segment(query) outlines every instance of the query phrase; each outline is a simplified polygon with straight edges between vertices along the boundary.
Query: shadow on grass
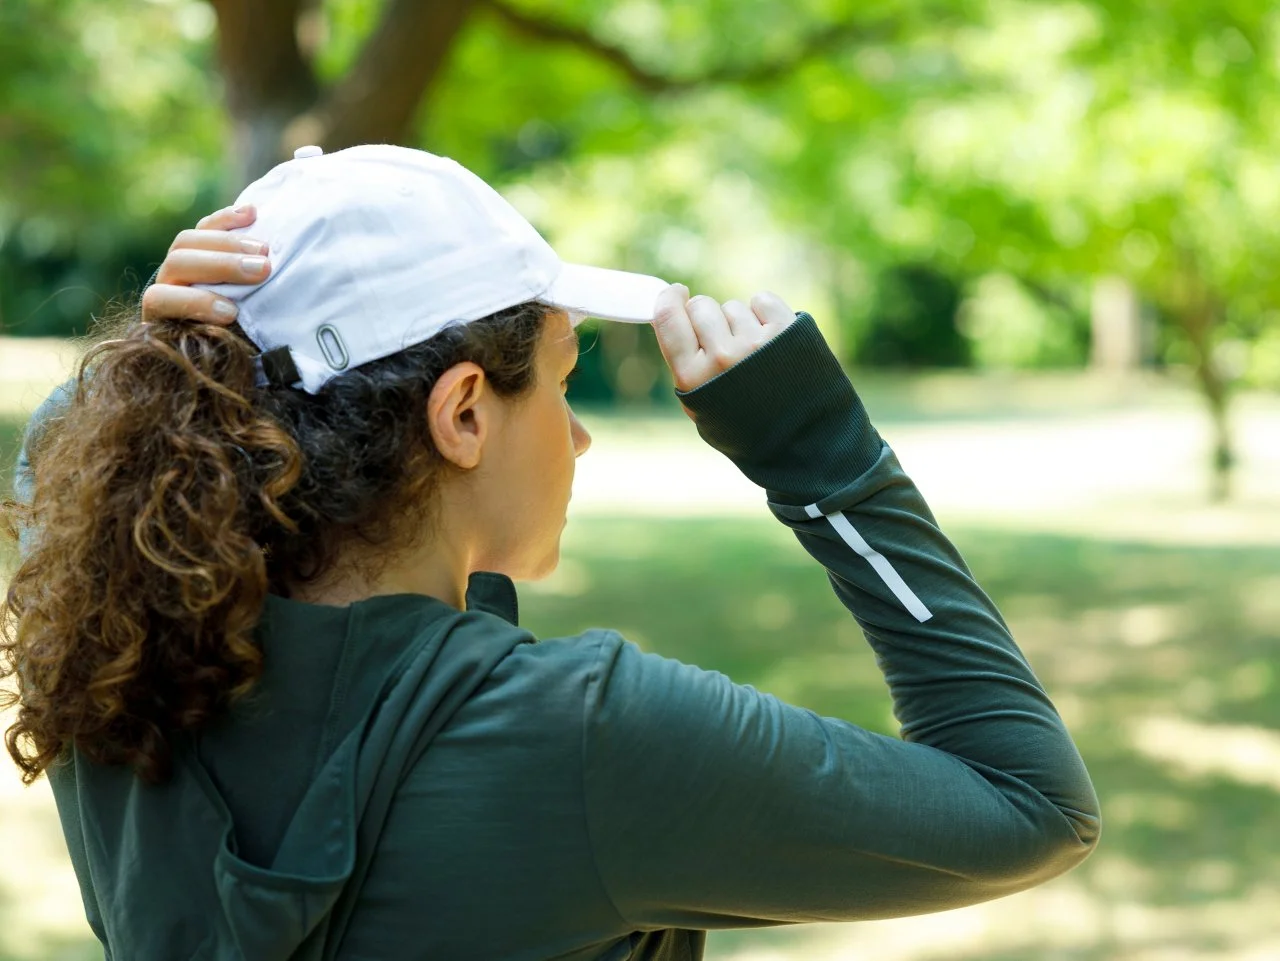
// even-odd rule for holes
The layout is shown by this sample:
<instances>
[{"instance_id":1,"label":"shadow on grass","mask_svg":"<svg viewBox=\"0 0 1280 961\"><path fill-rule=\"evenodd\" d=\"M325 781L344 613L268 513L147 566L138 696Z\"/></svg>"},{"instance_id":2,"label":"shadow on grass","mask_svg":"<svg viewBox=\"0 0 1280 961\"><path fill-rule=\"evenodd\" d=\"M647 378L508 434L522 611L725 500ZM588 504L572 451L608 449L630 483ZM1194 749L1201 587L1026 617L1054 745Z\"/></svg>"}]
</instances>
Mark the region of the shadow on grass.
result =
<instances>
[{"instance_id":1,"label":"shadow on grass","mask_svg":"<svg viewBox=\"0 0 1280 961\"><path fill-rule=\"evenodd\" d=\"M87 939L83 940L77 939L49 938L42 941L38 954L34 955L27 953L11 954L0 946L0 961L101 961L104 955L102 948L95 940Z\"/></svg>"},{"instance_id":2,"label":"shadow on grass","mask_svg":"<svg viewBox=\"0 0 1280 961\"><path fill-rule=\"evenodd\" d=\"M980 582L1000 605L1030 660L1065 716L1089 765L1102 801L1105 829L1100 852L1065 880L1104 910L1117 899L1156 912L1245 902L1262 890L1280 894L1280 849L1275 842L1280 806L1280 700L1275 666L1280 615L1280 555L1272 549L1175 547L1103 542L1069 537L964 529L951 531ZM524 623L542 636L604 625L615 627L647 648L713 669L807 707L889 733L897 733L885 690L869 650L818 569L784 528L763 516L759 521L584 519L568 529L563 571L541 589L524 591ZM760 945L804 954L804 927L781 932L735 932L712 935L712 956ZM1033 955L1079 961L1121 961L1144 950L1103 926L1089 947ZM1240 736L1257 738L1274 753L1274 777L1247 750L1239 771L1230 765L1229 741ZM1189 920L1185 944L1213 952L1219 932ZM1032 955L957 952L946 957L1009 961Z\"/></svg>"}]
</instances>

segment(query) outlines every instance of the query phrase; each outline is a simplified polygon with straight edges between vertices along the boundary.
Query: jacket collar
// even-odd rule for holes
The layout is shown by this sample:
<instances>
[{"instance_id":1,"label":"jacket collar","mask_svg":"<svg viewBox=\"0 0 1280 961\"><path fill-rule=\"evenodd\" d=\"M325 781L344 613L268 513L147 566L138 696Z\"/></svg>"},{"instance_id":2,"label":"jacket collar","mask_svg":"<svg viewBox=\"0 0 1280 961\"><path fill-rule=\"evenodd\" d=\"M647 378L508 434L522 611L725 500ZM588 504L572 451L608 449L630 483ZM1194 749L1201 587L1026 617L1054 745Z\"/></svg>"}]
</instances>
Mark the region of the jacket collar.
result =
<instances>
[{"instance_id":1,"label":"jacket collar","mask_svg":"<svg viewBox=\"0 0 1280 961\"><path fill-rule=\"evenodd\" d=\"M501 617L514 626L518 626L518 596L513 581L505 575L492 572L476 572L470 575L466 597L466 610L478 610Z\"/></svg>"}]
</instances>

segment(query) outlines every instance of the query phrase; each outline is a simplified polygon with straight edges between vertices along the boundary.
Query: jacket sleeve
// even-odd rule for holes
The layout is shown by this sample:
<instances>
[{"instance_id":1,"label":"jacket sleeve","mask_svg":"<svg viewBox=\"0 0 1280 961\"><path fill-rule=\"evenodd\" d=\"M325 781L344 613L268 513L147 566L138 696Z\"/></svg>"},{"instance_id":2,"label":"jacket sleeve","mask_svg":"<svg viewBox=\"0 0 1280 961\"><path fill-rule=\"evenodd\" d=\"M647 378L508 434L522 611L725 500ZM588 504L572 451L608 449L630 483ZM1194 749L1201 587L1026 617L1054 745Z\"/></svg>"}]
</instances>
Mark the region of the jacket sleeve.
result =
<instances>
[{"instance_id":1,"label":"jacket sleeve","mask_svg":"<svg viewBox=\"0 0 1280 961\"><path fill-rule=\"evenodd\" d=\"M916 488L879 437L812 319L803 314L778 339L683 399L704 438L767 490L770 508L826 570L835 593L861 625L890 691L902 738L887 737L792 706L716 674L641 651L617 638L603 645L588 690L584 744L586 823L602 882L621 916L631 925L710 928L780 922L882 918L944 910L1012 893L1052 878L1082 861L1097 843L1100 817L1090 780L1070 736L997 611L939 528Z\"/></svg>"}]
</instances>

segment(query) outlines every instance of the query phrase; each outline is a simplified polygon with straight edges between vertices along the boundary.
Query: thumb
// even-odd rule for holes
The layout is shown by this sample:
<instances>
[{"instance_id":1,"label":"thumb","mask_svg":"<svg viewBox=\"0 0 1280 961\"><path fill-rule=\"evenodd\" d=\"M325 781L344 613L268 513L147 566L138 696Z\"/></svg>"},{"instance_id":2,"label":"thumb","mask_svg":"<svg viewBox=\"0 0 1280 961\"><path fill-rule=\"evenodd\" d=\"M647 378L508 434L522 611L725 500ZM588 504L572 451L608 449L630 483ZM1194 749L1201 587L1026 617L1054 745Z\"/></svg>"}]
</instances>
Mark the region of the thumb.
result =
<instances>
[{"instance_id":1,"label":"thumb","mask_svg":"<svg viewBox=\"0 0 1280 961\"><path fill-rule=\"evenodd\" d=\"M675 378L678 387L683 383L682 374L696 358L700 346L692 321L687 312L690 293L687 287L677 284L668 287L657 297L652 325L663 357Z\"/></svg>"}]
</instances>

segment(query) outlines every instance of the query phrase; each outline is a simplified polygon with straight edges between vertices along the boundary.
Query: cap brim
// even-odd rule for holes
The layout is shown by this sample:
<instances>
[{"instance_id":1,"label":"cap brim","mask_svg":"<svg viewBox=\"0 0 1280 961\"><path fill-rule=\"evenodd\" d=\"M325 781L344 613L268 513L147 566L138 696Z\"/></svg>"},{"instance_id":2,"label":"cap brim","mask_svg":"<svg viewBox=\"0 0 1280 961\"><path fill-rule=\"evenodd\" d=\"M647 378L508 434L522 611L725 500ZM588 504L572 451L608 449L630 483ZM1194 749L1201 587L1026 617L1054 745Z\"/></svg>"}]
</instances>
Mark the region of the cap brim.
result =
<instances>
[{"instance_id":1,"label":"cap brim","mask_svg":"<svg viewBox=\"0 0 1280 961\"><path fill-rule=\"evenodd\" d=\"M562 308L571 313L621 322L643 324L651 323L654 317L657 296L670 285L665 281L653 276L565 263L561 273L538 300Z\"/></svg>"}]
</instances>

